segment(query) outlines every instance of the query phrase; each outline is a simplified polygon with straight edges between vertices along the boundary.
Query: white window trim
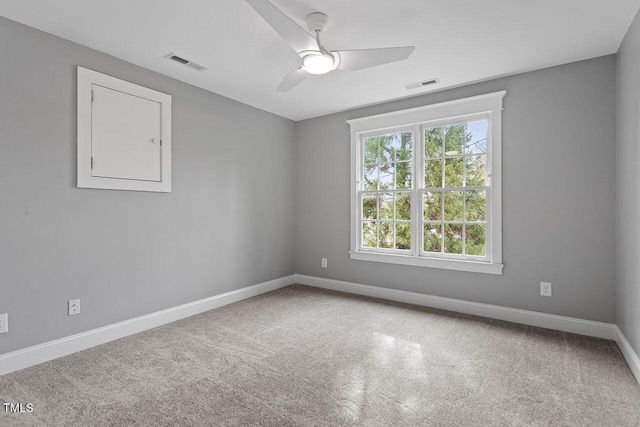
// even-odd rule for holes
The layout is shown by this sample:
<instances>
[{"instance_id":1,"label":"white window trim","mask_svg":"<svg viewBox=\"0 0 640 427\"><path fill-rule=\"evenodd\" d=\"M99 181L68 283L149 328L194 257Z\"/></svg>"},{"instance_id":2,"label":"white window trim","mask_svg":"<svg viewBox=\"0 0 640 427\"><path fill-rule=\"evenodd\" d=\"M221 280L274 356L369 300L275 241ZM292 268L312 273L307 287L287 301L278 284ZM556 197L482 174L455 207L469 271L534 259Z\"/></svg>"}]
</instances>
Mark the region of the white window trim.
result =
<instances>
[{"instance_id":1,"label":"white window trim","mask_svg":"<svg viewBox=\"0 0 640 427\"><path fill-rule=\"evenodd\" d=\"M500 91L492 93L409 109L349 120L351 136L351 228L350 255L351 259L357 260L436 268L501 275L503 270L502 257L502 164L501 148L502 144L502 101L507 91ZM363 136L402 128L414 128L414 147L418 145L417 138L423 125L428 122L447 121L483 113L490 118L489 132L491 141L487 154L488 173L491 177L491 200L488 206L487 222L489 230L486 261L419 256L420 251L415 242L415 231L412 235L412 254L386 253L379 251L361 250L359 241L360 231L359 192L360 188L359 172L362 167L361 145ZM418 218L416 214L419 207L414 206L413 218Z\"/></svg>"}]
</instances>

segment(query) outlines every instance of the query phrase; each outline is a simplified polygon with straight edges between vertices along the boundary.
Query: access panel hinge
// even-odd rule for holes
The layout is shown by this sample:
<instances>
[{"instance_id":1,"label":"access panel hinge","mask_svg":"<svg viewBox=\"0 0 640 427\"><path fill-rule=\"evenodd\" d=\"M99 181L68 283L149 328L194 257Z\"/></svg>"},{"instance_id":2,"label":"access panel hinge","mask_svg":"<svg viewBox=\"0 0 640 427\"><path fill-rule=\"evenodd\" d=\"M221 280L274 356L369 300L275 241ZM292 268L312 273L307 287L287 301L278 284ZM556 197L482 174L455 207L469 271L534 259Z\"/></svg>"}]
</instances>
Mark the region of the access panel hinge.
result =
<instances>
[{"instance_id":1,"label":"access panel hinge","mask_svg":"<svg viewBox=\"0 0 640 427\"><path fill-rule=\"evenodd\" d=\"M94 100L94 92L92 88L91 93L91 102L95 101Z\"/></svg>"},{"instance_id":2,"label":"access panel hinge","mask_svg":"<svg viewBox=\"0 0 640 427\"><path fill-rule=\"evenodd\" d=\"M91 157L91 167L92 171L94 167L94 159L95 158Z\"/></svg>"}]
</instances>

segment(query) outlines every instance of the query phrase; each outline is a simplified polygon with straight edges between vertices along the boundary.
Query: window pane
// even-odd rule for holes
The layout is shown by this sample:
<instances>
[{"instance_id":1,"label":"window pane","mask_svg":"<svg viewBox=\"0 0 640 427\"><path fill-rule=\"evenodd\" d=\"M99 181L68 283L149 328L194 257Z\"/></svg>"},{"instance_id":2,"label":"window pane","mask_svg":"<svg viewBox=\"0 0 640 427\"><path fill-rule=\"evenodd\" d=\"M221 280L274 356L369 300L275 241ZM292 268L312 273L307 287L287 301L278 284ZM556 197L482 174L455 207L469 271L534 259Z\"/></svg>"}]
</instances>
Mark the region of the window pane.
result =
<instances>
[{"instance_id":1,"label":"window pane","mask_svg":"<svg viewBox=\"0 0 640 427\"><path fill-rule=\"evenodd\" d=\"M371 164L378 163L378 143L379 137L370 137L364 139L364 151L363 155L364 159L364 164Z\"/></svg>"},{"instance_id":2,"label":"window pane","mask_svg":"<svg viewBox=\"0 0 640 427\"><path fill-rule=\"evenodd\" d=\"M445 187L461 187L463 184L463 164L464 158L446 158L445 161Z\"/></svg>"},{"instance_id":3,"label":"window pane","mask_svg":"<svg viewBox=\"0 0 640 427\"><path fill-rule=\"evenodd\" d=\"M442 212L442 208L441 204L442 200L442 192L425 192L424 195L424 221L437 221L441 220Z\"/></svg>"},{"instance_id":4,"label":"window pane","mask_svg":"<svg viewBox=\"0 0 640 427\"><path fill-rule=\"evenodd\" d=\"M486 221L486 194L485 190L471 190L466 192L465 219L468 221Z\"/></svg>"},{"instance_id":5,"label":"window pane","mask_svg":"<svg viewBox=\"0 0 640 427\"><path fill-rule=\"evenodd\" d=\"M442 250L442 234L441 230L442 224L440 223L425 223L424 226L424 252L435 252L440 253Z\"/></svg>"},{"instance_id":6,"label":"window pane","mask_svg":"<svg viewBox=\"0 0 640 427\"><path fill-rule=\"evenodd\" d=\"M396 163L395 167L396 171L396 189L412 188L412 166L410 162L403 162L399 163Z\"/></svg>"},{"instance_id":7,"label":"window pane","mask_svg":"<svg viewBox=\"0 0 640 427\"><path fill-rule=\"evenodd\" d=\"M462 254L462 224L444 224L444 252L454 254Z\"/></svg>"},{"instance_id":8,"label":"window pane","mask_svg":"<svg viewBox=\"0 0 640 427\"><path fill-rule=\"evenodd\" d=\"M465 233L466 237L465 248L466 254L470 255L485 256L486 254L486 225L475 224L471 225L467 224L465 228Z\"/></svg>"},{"instance_id":9,"label":"window pane","mask_svg":"<svg viewBox=\"0 0 640 427\"><path fill-rule=\"evenodd\" d=\"M379 151L379 159L380 163L393 162L394 158L394 141L396 137L396 134L387 134L379 137L380 142Z\"/></svg>"},{"instance_id":10,"label":"window pane","mask_svg":"<svg viewBox=\"0 0 640 427\"><path fill-rule=\"evenodd\" d=\"M397 134L395 141L395 149L396 161L408 161L412 159L412 132L404 132Z\"/></svg>"},{"instance_id":11,"label":"window pane","mask_svg":"<svg viewBox=\"0 0 640 427\"><path fill-rule=\"evenodd\" d=\"M378 199L379 203L379 219L393 219L393 194L389 193L380 194Z\"/></svg>"},{"instance_id":12,"label":"window pane","mask_svg":"<svg viewBox=\"0 0 640 427\"><path fill-rule=\"evenodd\" d=\"M411 228L409 223L402 222L402 223L395 223L396 229L396 244L395 249L411 250Z\"/></svg>"},{"instance_id":13,"label":"window pane","mask_svg":"<svg viewBox=\"0 0 640 427\"><path fill-rule=\"evenodd\" d=\"M376 166L365 166L364 171L364 187L363 185L364 190L378 190L378 178L379 168Z\"/></svg>"},{"instance_id":14,"label":"window pane","mask_svg":"<svg viewBox=\"0 0 640 427\"><path fill-rule=\"evenodd\" d=\"M377 196L364 195L362 202L362 219L370 219L374 220L377 219Z\"/></svg>"},{"instance_id":15,"label":"window pane","mask_svg":"<svg viewBox=\"0 0 640 427\"><path fill-rule=\"evenodd\" d=\"M380 189L393 189L394 183L394 176L395 168L393 164L387 163L380 165L380 174L379 183Z\"/></svg>"},{"instance_id":16,"label":"window pane","mask_svg":"<svg viewBox=\"0 0 640 427\"><path fill-rule=\"evenodd\" d=\"M471 154L486 153L487 137L487 121L485 120L467 122L467 139L466 154Z\"/></svg>"},{"instance_id":17,"label":"window pane","mask_svg":"<svg viewBox=\"0 0 640 427\"><path fill-rule=\"evenodd\" d=\"M487 176L486 165L486 156L482 155L483 156L471 156L466 158L466 186L485 186L487 183L486 174Z\"/></svg>"},{"instance_id":18,"label":"window pane","mask_svg":"<svg viewBox=\"0 0 640 427\"><path fill-rule=\"evenodd\" d=\"M424 133L425 141L425 158L435 158L442 157L443 153L442 128L435 128L425 129Z\"/></svg>"},{"instance_id":19,"label":"window pane","mask_svg":"<svg viewBox=\"0 0 640 427\"><path fill-rule=\"evenodd\" d=\"M393 237L394 233L393 222L379 222L379 248L393 248L394 239Z\"/></svg>"},{"instance_id":20,"label":"window pane","mask_svg":"<svg viewBox=\"0 0 640 427\"><path fill-rule=\"evenodd\" d=\"M396 210L396 220L411 220L411 193L405 192L395 194L396 200L395 208Z\"/></svg>"},{"instance_id":21,"label":"window pane","mask_svg":"<svg viewBox=\"0 0 640 427\"><path fill-rule=\"evenodd\" d=\"M442 187L442 160L431 160L425 162L425 184L426 188L438 188Z\"/></svg>"},{"instance_id":22,"label":"window pane","mask_svg":"<svg viewBox=\"0 0 640 427\"><path fill-rule=\"evenodd\" d=\"M462 216L463 196L461 191L445 191L444 194L444 219L447 221L462 221Z\"/></svg>"},{"instance_id":23,"label":"window pane","mask_svg":"<svg viewBox=\"0 0 640 427\"><path fill-rule=\"evenodd\" d=\"M375 222L366 221L362 223L362 246L365 247L373 248L377 247L377 223Z\"/></svg>"},{"instance_id":24,"label":"window pane","mask_svg":"<svg viewBox=\"0 0 640 427\"><path fill-rule=\"evenodd\" d=\"M465 143L465 123L461 124L451 125L445 127L445 156L454 156L463 154L463 150Z\"/></svg>"}]
</instances>

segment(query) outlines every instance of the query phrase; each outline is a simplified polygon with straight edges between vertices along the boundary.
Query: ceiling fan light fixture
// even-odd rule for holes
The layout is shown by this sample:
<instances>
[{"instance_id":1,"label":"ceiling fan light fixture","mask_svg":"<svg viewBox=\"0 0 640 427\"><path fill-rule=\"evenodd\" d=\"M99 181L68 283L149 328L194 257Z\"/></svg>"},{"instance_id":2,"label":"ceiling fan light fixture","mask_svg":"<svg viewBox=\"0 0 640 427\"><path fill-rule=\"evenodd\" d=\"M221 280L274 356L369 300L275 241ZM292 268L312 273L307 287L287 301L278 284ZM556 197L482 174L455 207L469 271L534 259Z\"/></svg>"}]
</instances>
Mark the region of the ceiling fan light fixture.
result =
<instances>
[{"instance_id":1,"label":"ceiling fan light fixture","mask_svg":"<svg viewBox=\"0 0 640 427\"><path fill-rule=\"evenodd\" d=\"M305 56L303 60L303 64L304 68L308 73L313 74L325 74L332 70L334 65L335 59L331 56L325 55L321 53L316 54L310 54Z\"/></svg>"}]
</instances>

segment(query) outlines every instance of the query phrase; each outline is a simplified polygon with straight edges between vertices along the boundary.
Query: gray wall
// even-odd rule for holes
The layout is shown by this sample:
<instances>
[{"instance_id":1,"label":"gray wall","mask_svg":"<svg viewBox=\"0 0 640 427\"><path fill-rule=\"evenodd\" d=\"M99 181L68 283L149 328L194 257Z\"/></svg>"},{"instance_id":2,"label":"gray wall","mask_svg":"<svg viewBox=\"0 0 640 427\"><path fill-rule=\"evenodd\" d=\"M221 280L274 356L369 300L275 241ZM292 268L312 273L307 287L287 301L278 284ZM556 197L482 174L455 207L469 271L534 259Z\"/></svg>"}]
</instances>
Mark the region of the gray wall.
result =
<instances>
[{"instance_id":1,"label":"gray wall","mask_svg":"<svg viewBox=\"0 0 640 427\"><path fill-rule=\"evenodd\" d=\"M612 206L615 202L615 55L294 123L0 17L0 188L0 313L10 313L10 334L0 335L0 354L286 275L293 272L608 322L614 322L614 227ZM354 261L349 260L349 119L490 92L507 89L503 119L503 152L504 274L499 276ZM75 187L76 123L75 97L77 64L173 95L173 192L169 194L79 189ZM628 36L619 59L621 144L619 148L620 186L630 195L618 204L619 240L618 321L637 351L640 337L633 305L638 305L638 248L632 236L637 234L635 173L640 55L637 22ZM82 299L82 314L66 317L66 302L74 297ZM539 297L539 281L553 281L554 297ZM328 257L329 269L320 268L321 257Z\"/></svg>"},{"instance_id":2,"label":"gray wall","mask_svg":"<svg viewBox=\"0 0 640 427\"><path fill-rule=\"evenodd\" d=\"M0 354L293 273L293 217L292 213L294 126L293 122L188 85L0 17L0 241L0 313L9 312L10 333L0 336ZM77 64L173 95L173 190L171 194L82 189L75 188L76 148L76 68ZM66 316L67 299L82 299L82 314L71 317Z\"/></svg>"},{"instance_id":3,"label":"gray wall","mask_svg":"<svg viewBox=\"0 0 640 427\"><path fill-rule=\"evenodd\" d=\"M614 221L613 208L615 201L615 55L494 80L451 90L308 120L296 123L295 198L295 271L299 273L435 295L607 322L614 322ZM503 247L505 268L502 276L354 261L349 259L349 195L350 145L348 119L492 92L505 89L509 91L504 100L503 127ZM539 296L539 281L552 281L553 298ZM321 257L328 257L328 269L321 269Z\"/></svg>"},{"instance_id":4,"label":"gray wall","mask_svg":"<svg viewBox=\"0 0 640 427\"><path fill-rule=\"evenodd\" d=\"M636 352L640 355L640 249L638 236L640 232L639 218L640 214L640 189L639 161L640 129L638 125L640 117L640 16L636 16L621 46L617 58L617 164L616 162L618 196L616 202L616 303L617 315L616 322Z\"/></svg>"}]
</instances>

